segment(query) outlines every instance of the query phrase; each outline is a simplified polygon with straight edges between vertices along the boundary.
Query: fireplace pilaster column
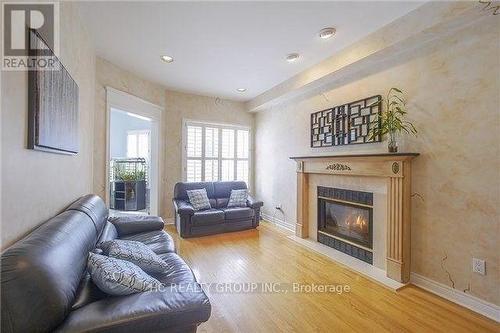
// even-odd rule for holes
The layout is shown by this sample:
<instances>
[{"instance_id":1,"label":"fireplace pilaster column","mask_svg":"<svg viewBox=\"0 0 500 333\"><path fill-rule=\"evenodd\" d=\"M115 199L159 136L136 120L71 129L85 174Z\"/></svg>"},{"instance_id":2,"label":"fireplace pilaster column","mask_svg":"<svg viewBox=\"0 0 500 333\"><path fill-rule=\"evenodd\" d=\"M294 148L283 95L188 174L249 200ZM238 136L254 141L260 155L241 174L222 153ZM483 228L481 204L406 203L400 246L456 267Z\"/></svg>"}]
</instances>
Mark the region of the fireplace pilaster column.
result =
<instances>
[{"instance_id":1,"label":"fireplace pilaster column","mask_svg":"<svg viewBox=\"0 0 500 333\"><path fill-rule=\"evenodd\" d=\"M295 234L299 237L304 238L308 237L308 198L308 175L304 171L303 167L304 163L300 160L297 164L297 218Z\"/></svg>"},{"instance_id":2,"label":"fireplace pilaster column","mask_svg":"<svg viewBox=\"0 0 500 333\"><path fill-rule=\"evenodd\" d=\"M409 281L410 275L410 245L411 237L410 228L411 206L410 201L411 197L410 180L411 171L409 162L398 162L402 169L399 177L389 177L388 182L388 189L387 230L387 248L386 252L387 266L387 276L397 281L405 283Z\"/></svg>"}]
</instances>

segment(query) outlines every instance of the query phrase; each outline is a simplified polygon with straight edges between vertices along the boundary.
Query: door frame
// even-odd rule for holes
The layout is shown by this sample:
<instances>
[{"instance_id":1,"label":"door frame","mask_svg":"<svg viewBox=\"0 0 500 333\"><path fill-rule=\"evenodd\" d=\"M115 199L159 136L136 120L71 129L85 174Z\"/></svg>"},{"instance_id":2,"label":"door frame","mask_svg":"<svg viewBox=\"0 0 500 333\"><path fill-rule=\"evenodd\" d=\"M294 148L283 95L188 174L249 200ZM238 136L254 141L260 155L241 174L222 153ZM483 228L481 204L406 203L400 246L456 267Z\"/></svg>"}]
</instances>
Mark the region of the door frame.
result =
<instances>
[{"instance_id":1,"label":"door frame","mask_svg":"<svg viewBox=\"0 0 500 333\"><path fill-rule=\"evenodd\" d=\"M165 108L128 93L106 86L106 138L105 197L105 201L108 208L110 205L110 185L109 181L110 171L110 135L111 109L113 108L145 117L150 118L152 123L151 130L151 162L151 174L150 215L159 215L159 206L161 189L160 172L161 149L162 127L162 114Z\"/></svg>"}]
</instances>

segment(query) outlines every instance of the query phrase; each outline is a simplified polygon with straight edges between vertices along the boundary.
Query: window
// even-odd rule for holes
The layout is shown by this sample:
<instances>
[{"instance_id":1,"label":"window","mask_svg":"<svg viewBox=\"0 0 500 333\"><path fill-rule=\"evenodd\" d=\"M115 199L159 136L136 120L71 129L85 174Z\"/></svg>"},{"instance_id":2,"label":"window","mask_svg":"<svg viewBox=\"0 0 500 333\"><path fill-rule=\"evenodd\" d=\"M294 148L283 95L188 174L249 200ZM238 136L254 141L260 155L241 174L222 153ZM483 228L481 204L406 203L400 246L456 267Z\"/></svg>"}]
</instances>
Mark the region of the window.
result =
<instances>
[{"instance_id":1,"label":"window","mask_svg":"<svg viewBox=\"0 0 500 333\"><path fill-rule=\"evenodd\" d=\"M127 158L146 158L149 162L150 150L149 152L150 142L150 130L140 130L136 131L127 131Z\"/></svg>"},{"instance_id":2,"label":"window","mask_svg":"<svg viewBox=\"0 0 500 333\"><path fill-rule=\"evenodd\" d=\"M184 176L187 182L230 180L238 180L245 181L248 185L249 177L249 169L250 129L236 126L193 122L187 122L184 129L185 141L184 168Z\"/></svg>"}]
</instances>

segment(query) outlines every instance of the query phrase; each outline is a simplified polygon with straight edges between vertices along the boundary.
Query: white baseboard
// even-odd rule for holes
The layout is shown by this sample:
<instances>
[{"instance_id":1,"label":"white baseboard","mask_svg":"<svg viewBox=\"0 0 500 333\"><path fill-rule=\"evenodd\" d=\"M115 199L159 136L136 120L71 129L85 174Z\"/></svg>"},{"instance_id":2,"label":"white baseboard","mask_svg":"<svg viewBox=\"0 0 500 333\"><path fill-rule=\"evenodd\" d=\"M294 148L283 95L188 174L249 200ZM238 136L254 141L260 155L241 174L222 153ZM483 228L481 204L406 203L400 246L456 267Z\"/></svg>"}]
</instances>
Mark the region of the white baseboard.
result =
<instances>
[{"instance_id":1,"label":"white baseboard","mask_svg":"<svg viewBox=\"0 0 500 333\"><path fill-rule=\"evenodd\" d=\"M500 307L459 290L454 289L448 286L434 281L430 279L415 273L411 273L411 283L421 288L433 293L450 301L458 304L498 322L500 322Z\"/></svg>"},{"instance_id":2,"label":"white baseboard","mask_svg":"<svg viewBox=\"0 0 500 333\"><path fill-rule=\"evenodd\" d=\"M261 212L261 216L262 216L264 220L268 221L280 227L289 230L287 231L295 232L295 224L291 223L289 223L278 218Z\"/></svg>"}]
</instances>

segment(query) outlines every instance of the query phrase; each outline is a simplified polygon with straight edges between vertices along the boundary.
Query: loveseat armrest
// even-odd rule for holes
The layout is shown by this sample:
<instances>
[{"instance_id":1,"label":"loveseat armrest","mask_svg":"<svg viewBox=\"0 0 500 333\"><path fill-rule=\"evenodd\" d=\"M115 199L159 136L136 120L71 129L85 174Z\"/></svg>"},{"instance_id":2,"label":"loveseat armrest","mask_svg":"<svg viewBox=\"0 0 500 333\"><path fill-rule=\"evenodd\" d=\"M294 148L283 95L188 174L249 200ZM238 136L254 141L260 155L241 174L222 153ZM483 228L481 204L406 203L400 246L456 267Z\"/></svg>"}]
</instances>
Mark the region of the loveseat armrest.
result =
<instances>
[{"instance_id":1,"label":"loveseat armrest","mask_svg":"<svg viewBox=\"0 0 500 333\"><path fill-rule=\"evenodd\" d=\"M160 230L164 229L165 224L162 218L157 216L124 216L122 217L110 217L109 220L115 227L120 237L126 235L131 234L151 231Z\"/></svg>"},{"instance_id":2,"label":"loveseat armrest","mask_svg":"<svg viewBox=\"0 0 500 333\"><path fill-rule=\"evenodd\" d=\"M193 331L199 324L208 320L211 313L211 306L209 300L199 285L188 284L184 290L182 285L165 286L163 291L145 292L124 296L108 298L91 303L70 313L63 324L55 332L160 332L170 332Z\"/></svg>"},{"instance_id":3,"label":"loveseat armrest","mask_svg":"<svg viewBox=\"0 0 500 333\"><path fill-rule=\"evenodd\" d=\"M247 206L253 208L251 209L259 208L263 206L263 202L255 199L249 195L248 194L247 201Z\"/></svg>"},{"instance_id":4,"label":"loveseat armrest","mask_svg":"<svg viewBox=\"0 0 500 333\"><path fill-rule=\"evenodd\" d=\"M182 200L174 200L174 204L175 208L177 214L182 215L193 215L195 211L193 207L189 202Z\"/></svg>"}]
</instances>

